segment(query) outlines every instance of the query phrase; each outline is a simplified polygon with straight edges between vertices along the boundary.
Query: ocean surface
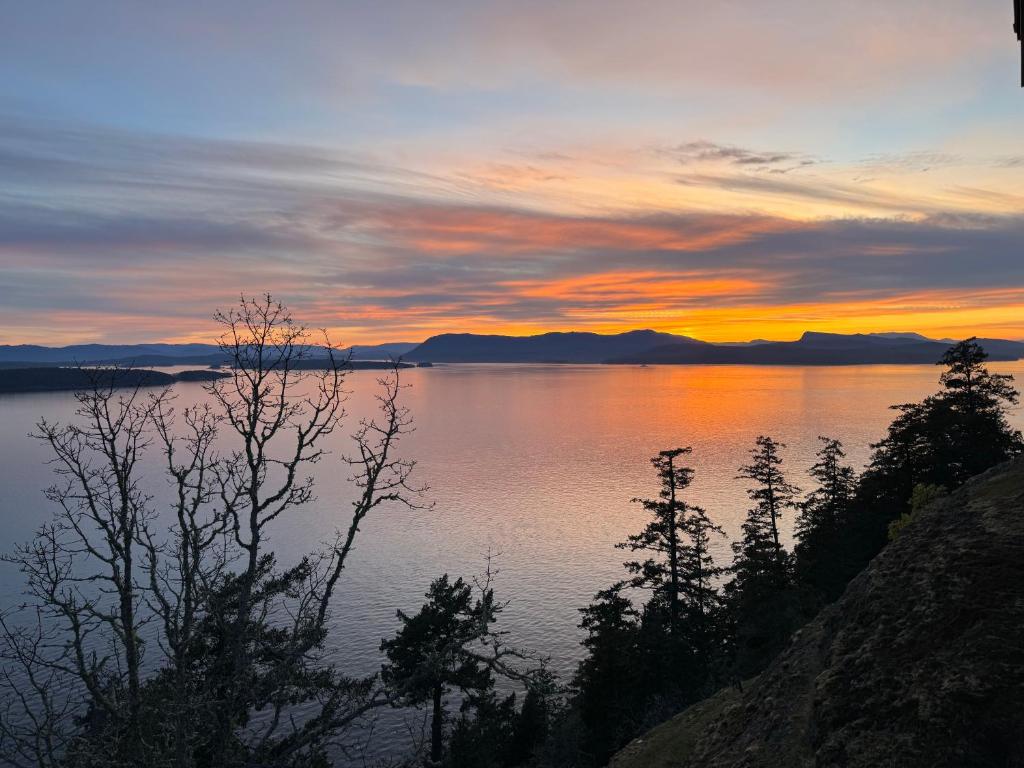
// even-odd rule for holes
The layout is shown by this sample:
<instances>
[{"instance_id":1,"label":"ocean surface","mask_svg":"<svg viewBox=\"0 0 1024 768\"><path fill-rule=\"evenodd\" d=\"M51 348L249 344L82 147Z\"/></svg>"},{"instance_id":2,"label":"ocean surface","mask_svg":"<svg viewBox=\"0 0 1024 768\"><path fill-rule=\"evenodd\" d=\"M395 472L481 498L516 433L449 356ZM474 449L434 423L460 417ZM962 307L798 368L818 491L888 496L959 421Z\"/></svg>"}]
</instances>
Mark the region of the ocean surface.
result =
<instances>
[{"instance_id":1,"label":"ocean surface","mask_svg":"<svg viewBox=\"0 0 1024 768\"><path fill-rule=\"evenodd\" d=\"M933 366L771 367L763 366L442 365L403 371L404 401L414 414L417 430L403 442L401 454L417 460L415 479L430 487L423 499L432 509L379 508L365 521L339 588L330 637L331 659L355 675L380 669L379 643L397 630L396 610L416 611L431 580L442 573L469 578L483 573L489 552L497 571L497 598L511 601L498 623L508 642L550 657L552 668L568 676L580 657L578 611L598 590L623 577L624 553L613 546L646 523L644 513L630 498L656 495L659 485L648 460L660 450L691 445L696 476L687 498L704 506L730 537L716 542L715 554L722 564L732 560L728 542L737 535L747 506L746 481L735 477L759 433L786 443L783 454L789 478L806 489L820 434L844 441L850 463L860 469L891 419L891 404L917 400L937 389L939 369ZM52 511L42 492L53 480L45 446L27 436L38 420L68 421L76 406L71 393L0 395L0 548L27 539ZM315 467L317 499L275 527L271 540L282 564L290 563L347 524L353 492L339 458L351 445L348 437L359 418L372 413L376 371L350 373L347 427L332 435L331 454ZM384 711L374 725L367 755L376 757L399 752L423 723L420 716ZM17 601L21 578L11 566L0 564L0 608ZM207 398L201 384L176 383L178 409ZM152 464L146 482L158 507L165 503L166 483ZM1024 381L1024 361L989 366ZM1010 418L1024 427L1024 415L1019 409Z\"/></svg>"}]
</instances>

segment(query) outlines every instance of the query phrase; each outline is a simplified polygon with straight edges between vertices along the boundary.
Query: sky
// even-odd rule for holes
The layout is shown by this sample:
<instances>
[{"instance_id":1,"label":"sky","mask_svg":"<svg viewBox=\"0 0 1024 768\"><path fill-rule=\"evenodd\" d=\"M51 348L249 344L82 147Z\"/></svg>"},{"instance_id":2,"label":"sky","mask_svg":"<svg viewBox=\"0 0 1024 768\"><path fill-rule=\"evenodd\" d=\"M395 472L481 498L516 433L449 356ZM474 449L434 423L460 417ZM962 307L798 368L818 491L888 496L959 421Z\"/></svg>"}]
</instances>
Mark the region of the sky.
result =
<instances>
[{"instance_id":1,"label":"sky","mask_svg":"<svg viewBox=\"0 0 1024 768\"><path fill-rule=\"evenodd\" d=\"M721 0L541 1L157 2L4 2L0 39L0 343L209 341L216 331L211 315L243 294L270 291L341 344L418 340L446 331L524 334L558 330L618 331L649 327L710 340L791 339L805 331L916 331L944 337L976 335L1024 338L1024 102L1010 0Z\"/></svg>"}]
</instances>

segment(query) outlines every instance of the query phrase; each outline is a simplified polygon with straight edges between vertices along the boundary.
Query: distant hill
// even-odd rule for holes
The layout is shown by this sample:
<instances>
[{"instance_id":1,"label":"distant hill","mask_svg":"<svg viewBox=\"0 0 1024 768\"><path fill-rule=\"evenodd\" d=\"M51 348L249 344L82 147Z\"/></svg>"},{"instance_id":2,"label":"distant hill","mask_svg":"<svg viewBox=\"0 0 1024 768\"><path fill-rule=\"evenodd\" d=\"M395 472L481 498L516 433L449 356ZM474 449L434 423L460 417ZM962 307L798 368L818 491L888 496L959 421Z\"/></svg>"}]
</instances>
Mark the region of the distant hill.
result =
<instances>
[{"instance_id":1,"label":"distant hill","mask_svg":"<svg viewBox=\"0 0 1024 768\"><path fill-rule=\"evenodd\" d=\"M49 347L37 345L0 345L0 367L19 367L84 364L114 364L151 367L158 366L223 364L227 359L216 345L193 343L179 344L157 343L124 345L88 344L59 347ZM395 360L419 345L410 342L360 346L352 346L352 360ZM339 354L347 354L350 349L342 349Z\"/></svg>"},{"instance_id":2,"label":"distant hill","mask_svg":"<svg viewBox=\"0 0 1024 768\"><path fill-rule=\"evenodd\" d=\"M556 332L524 337L459 333L437 334L420 344L405 342L360 346L340 350L340 354L351 352L356 369L374 361L400 360L416 363L605 363L628 364L763 364L830 365L886 363L935 363L953 341L948 339L935 340L912 332L845 334L806 331L798 341L782 342L761 339L745 342L709 343L685 336L646 330L635 330L614 335L583 332ZM0 369L82 364L151 367L183 365L225 365L228 361L214 344L153 344L119 345L88 344L63 347L28 345L0 345ZM1001 339L978 338L992 360L1012 360L1024 358L1024 342ZM317 368L316 351L308 364Z\"/></svg>"},{"instance_id":3,"label":"distant hill","mask_svg":"<svg viewBox=\"0 0 1024 768\"><path fill-rule=\"evenodd\" d=\"M623 356L639 354L654 347L667 344L701 347L706 343L688 337L646 330L639 330L609 335L581 332L549 333L525 337L467 334L444 334L432 337L405 355L404 359L419 362L438 362L459 363L474 362L531 363L545 362L596 363Z\"/></svg>"},{"instance_id":4,"label":"distant hill","mask_svg":"<svg viewBox=\"0 0 1024 768\"><path fill-rule=\"evenodd\" d=\"M948 341L924 340L916 334L841 334L806 332L799 340L792 342L772 342L745 346L709 344L700 346L685 344L664 345L608 360L617 364L708 364L819 365L886 364L929 364L937 362L950 345ZM1015 360L1024 357L1024 343L997 339L977 339L993 360Z\"/></svg>"},{"instance_id":5,"label":"distant hill","mask_svg":"<svg viewBox=\"0 0 1024 768\"><path fill-rule=\"evenodd\" d=\"M134 359L153 358L173 360L218 355L219 351L217 345L207 344L173 344L157 343L124 345L87 344L58 347L50 347L35 345L0 345L0 362L45 363L90 363Z\"/></svg>"},{"instance_id":6,"label":"distant hill","mask_svg":"<svg viewBox=\"0 0 1024 768\"><path fill-rule=\"evenodd\" d=\"M415 342L395 342L376 345L354 345L350 348L352 353L352 360L382 360L397 359L404 356L411 351L421 345Z\"/></svg>"},{"instance_id":7,"label":"distant hill","mask_svg":"<svg viewBox=\"0 0 1024 768\"><path fill-rule=\"evenodd\" d=\"M467 334L444 334L432 337L405 355L402 359L419 362L448 363L539 363L543 362L641 364L775 364L814 365L935 363L949 347L950 340L934 340L915 333L848 334L807 332L795 342L773 342L760 339L742 343L710 343L684 336L641 330L609 335L577 332L545 334L525 337ZM1024 343L997 339L978 339L993 360L1011 360L1024 357Z\"/></svg>"},{"instance_id":8,"label":"distant hill","mask_svg":"<svg viewBox=\"0 0 1024 768\"><path fill-rule=\"evenodd\" d=\"M232 376L231 372L221 369L184 370L173 374L148 368L62 367L52 364L38 364L30 367L20 368L0 365L0 394L39 392L74 391L88 389L97 383L104 387L169 386L176 382L205 383ZM354 360L349 363L350 370L385 370L393 367L412 368L410 363L369 360ZM297 362L294 368L302 370L314 370L325 367L325 358L313 358Z\"/></svg>"}]
</instances>

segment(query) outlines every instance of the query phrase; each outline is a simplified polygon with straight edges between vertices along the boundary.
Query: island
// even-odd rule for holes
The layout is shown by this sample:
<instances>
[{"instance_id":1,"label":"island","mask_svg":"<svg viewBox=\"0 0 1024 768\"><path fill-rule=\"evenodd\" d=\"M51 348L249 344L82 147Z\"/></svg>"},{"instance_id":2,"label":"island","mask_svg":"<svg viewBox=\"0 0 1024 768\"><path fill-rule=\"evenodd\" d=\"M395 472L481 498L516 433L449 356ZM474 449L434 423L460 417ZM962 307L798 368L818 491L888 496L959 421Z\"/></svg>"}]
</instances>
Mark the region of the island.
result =
<instances>
[{"instance_id":1,"label":"island","mask_svg":"<svg viewBox=\"0 0 1024 768\"><path fill-rule=\"evenodd\" d=\"M87 390L97 386L103 388L167 387L177 382L204 383L230 377L233 373L227 368L215 368L169 372L145 368L113 367L92 367L40 365L24 367L0 367L0 394L71 391ZM391 370L397 368L412 368L412 364L377 361L352 360L343 365L343 370ZM329 366L325 358L315 358L301 361L295 368L306 370L325 370Z\"/></svg>"}]
</instances>

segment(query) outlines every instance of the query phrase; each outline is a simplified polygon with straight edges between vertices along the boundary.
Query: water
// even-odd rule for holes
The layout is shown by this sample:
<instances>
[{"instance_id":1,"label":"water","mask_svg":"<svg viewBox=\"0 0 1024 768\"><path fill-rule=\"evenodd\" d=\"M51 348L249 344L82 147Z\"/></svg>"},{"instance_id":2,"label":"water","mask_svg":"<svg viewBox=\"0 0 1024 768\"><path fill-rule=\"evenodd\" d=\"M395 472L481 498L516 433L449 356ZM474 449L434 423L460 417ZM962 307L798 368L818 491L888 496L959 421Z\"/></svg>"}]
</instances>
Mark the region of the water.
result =
<instances>
[{"instance_id":1,"label":"water","mask_svg":"<svg viewBox=\"0 0 1024 768\"><path fill-rule=\"evenodd\" d=\"M418 460L416 478L429 486L433 510L379 509L364 523L335 608L331 638L334 659L352 673L372 673L380 667L379 642L397 629L396 608L415 612L430 581L441 573L469 576L482 573L488 551L496 554L498 598L512 600L499 624L513 644L550 656L554 669L568 674L580 656L577 610L598 590L623 577L623 554L612 546L643 525L645 518L631 497L656 495L658 487L648 459L662 449L692 445L696 478L689 496L735 537L746 510L745 481L734 477L758 434L768 434L788 445L783 455L792 480L805 487L820 434L841 439L847 447L850 462L860 468L891 419L888 405L919 399L938 388L936 366L789 367L746 366L636 367L511 365L456 365L403 371L406 403L414 413L417 430L403 445L403 454ZM25 436L37 419L69 420L76 404L69 393L0 396L0 543L5 549L28 536L51 512L41 491L52 481L45 446ZM273 544L283 564L292 560L346 524L352 492L336 456L348 446L349 428L333 436L333 455L316 467L318 500L273 530ZM363 370L350 375L349 426L371 410L375 373ZM372 754L385 754L408 741L406 722L389 712L376 725ZM6 606L15 600L21 584L9 565L0 567L0 598ZM179 407L205 399L201 384L175 384ZM1024 381L1024 361L991 365ZM732 559L727 540L720 540L714 553L722 564ZM148 483L159 491L163 482L155 473ZM1020 410L1010 420L1024 427Z\"/></svg>"}]
</instances>

